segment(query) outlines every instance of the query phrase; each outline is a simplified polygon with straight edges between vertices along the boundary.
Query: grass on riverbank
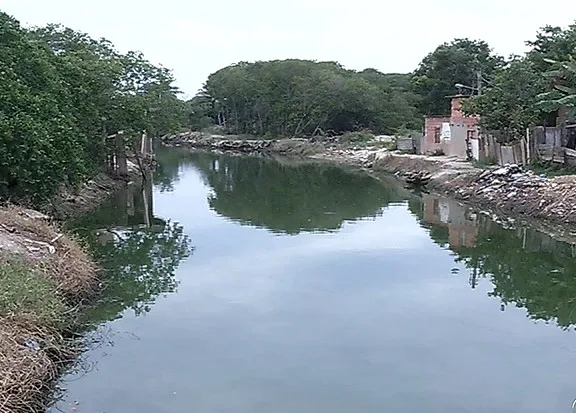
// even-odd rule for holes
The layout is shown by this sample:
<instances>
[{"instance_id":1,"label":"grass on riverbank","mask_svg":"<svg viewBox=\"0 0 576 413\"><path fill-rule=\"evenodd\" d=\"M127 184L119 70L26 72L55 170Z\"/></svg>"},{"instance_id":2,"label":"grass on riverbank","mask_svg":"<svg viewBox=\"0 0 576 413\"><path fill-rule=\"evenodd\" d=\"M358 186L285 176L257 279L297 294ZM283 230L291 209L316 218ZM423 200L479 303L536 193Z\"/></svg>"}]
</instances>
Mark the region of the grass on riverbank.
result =
<instances>
[{"instance_id":1,"label":"grass on riverbank","mask_svg":"<svg viewBox=\"0 0 576 413\"><path fill-rule=\"evenodd\" d=\"M0 315L0 413L41 412L62 367L74 359L77 353L73 342L64 338L73 326L74 304L93 293L97 280L95 266L74 240L63 234L44 217L32 211L14 207L0 208Z\"/></svg>"},{"instance_id":2,"label":"grass on riverbank","mask_svg":"<svg viewBox=\"0 0 576 413\"><path fill-rule=\"evenodd\" d=\"M26 315L32 316L38 322L46 325L50 325L63 319L65 311L65 304L59 295L54 281L41 274L38 270L32 267L21 258L17 256L12 256L0 252L0 284L3 288L0 292L0 317L8 317Z\"/></svg>"}]
</instances>

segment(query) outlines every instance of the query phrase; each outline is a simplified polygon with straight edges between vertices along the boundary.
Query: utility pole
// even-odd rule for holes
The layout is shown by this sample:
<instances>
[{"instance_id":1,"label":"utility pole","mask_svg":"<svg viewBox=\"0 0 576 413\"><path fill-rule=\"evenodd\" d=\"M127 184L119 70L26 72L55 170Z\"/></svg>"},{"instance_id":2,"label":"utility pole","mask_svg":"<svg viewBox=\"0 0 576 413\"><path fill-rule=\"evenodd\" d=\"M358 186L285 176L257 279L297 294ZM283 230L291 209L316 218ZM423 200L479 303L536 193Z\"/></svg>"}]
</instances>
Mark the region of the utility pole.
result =
<instances>
[{"instance_id":1,"label":"utility pole","mask_svg":"<svg viewBox=\"0 0 576 413\"><path fill-rule=\"evenodd\" d=\"M479 68L476 73L477 79L477 91L478 95L481 95L482 93L482 72Z\"/></svg>"}]
</instances>

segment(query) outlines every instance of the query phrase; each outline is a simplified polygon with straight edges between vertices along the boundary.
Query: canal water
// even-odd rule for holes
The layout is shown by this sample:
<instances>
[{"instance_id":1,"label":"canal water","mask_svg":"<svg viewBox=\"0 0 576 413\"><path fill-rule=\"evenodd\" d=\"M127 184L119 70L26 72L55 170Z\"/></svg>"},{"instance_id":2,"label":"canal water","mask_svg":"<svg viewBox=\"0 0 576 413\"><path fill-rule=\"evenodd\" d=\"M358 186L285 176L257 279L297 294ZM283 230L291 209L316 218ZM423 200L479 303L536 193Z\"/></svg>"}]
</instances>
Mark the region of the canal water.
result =
<instances>
[{"instance_id":1,"label":"canal water","mask_svg":"<svg viewBox=\"0 0 576 413\"><path fill-rule=\"evenodd\" d=\"M409 192L388 177L374 178L360 171L292 160L237 157L169 149L158 152L159 167L150 186L123 191L97 211L73 223L72 229L86 240L103 266L106 288L104 295L85 315L88 351L61 383L63 397L50 411L97 413L252 413L511 412L569 412L576 395L576 249L529 228L510 228L443 198Z\"/></svg>"}]
</instances>

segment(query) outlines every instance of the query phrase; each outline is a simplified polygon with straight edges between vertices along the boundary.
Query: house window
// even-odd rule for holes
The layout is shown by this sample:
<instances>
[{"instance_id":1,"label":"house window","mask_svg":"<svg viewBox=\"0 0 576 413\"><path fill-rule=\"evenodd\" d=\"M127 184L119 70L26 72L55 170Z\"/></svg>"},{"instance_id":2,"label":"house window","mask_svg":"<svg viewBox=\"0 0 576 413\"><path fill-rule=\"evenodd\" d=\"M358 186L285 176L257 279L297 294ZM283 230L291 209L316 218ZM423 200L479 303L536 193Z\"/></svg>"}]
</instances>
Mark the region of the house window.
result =
<instances>
[{"instance_id":1,"label":"house window","mask_svg":"<svg viewBox=\"0 0 576 413\"><path fill-rule=\"evenodd\" d=\"M468 130L467 133L467 139L475 139L476 137L476 131L474 130Z\"/></svg>"},{"instance_id":2,"label":"house window","mask_svg":"<svg viewBox=\"0 0 576 413\"><path fill-rule=\"evenodd\" d=\"M434 130L434 143L438 144L440 143L441 131L441 127L437 126Z\"/></svg>"}]
</instances>

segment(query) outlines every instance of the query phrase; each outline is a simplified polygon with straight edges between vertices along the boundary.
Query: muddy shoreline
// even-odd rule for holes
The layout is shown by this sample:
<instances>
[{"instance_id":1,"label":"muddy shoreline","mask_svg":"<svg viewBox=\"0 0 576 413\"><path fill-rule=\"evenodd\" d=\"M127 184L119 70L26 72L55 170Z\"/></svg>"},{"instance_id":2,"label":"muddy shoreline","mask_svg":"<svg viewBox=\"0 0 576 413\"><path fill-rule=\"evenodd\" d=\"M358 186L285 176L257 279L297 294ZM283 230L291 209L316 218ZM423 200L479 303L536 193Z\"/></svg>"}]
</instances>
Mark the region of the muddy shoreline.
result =
<instances>
[{"instance_id":1,"label":"muddy shoreline","mask_svg":"<svg viewBox=\"0 0 576 413\"><path fill-rule=\"evenodd\" d=\"M79 327L75 317L84 305L98 295L100 281L97 265L77 240L61 229L64 222L90 212L116 192L132 182L141 180L141 173L133 168L127 178L115 178L102 173L84 184L74 192L64 191L42 208L48 215L35 210L9 205L0 207L0 281L3 285L5 295L0 297L0 396L0 413L44 412L47 405L51 403L57 381L66 368L75 361L83 349L75 334Z\"/></svg>"},{"instance_id":2,"label":"muddy shoreline","mask_svg":"<svg viewBox=\"0 0 576 413\"><path fill-rule=\"evenodd\" d=\"M187 132L178 134L163 136L164 145L234 153L295 156L361 167L369 171L390 173L404 181L422 181L427 189L461 202L475 209L487 211L523 225L528 224L559 239L576 244L576 176L542 177L513 165L507 168L495 167L478 167L469 162L446 156L430 156L407 154L385 149L376 144L340 144L337 139L283 139L275 140L253 139L239 139L233 136L208 135L197 132Z\"/></svg>"}]
</instances>

